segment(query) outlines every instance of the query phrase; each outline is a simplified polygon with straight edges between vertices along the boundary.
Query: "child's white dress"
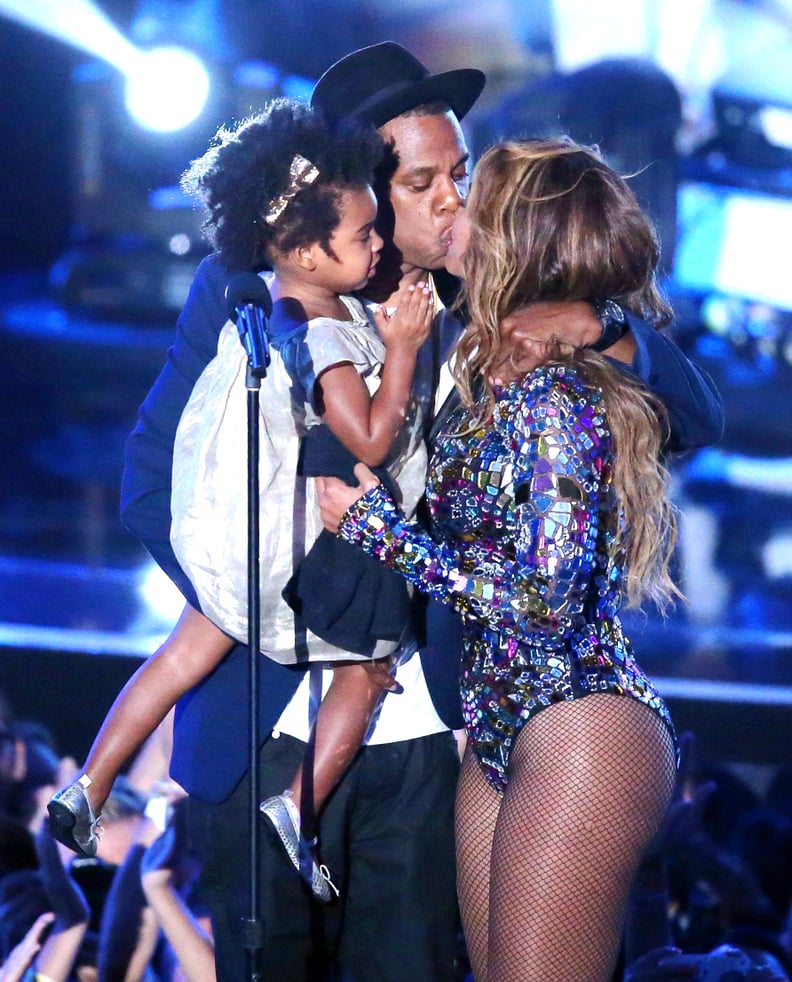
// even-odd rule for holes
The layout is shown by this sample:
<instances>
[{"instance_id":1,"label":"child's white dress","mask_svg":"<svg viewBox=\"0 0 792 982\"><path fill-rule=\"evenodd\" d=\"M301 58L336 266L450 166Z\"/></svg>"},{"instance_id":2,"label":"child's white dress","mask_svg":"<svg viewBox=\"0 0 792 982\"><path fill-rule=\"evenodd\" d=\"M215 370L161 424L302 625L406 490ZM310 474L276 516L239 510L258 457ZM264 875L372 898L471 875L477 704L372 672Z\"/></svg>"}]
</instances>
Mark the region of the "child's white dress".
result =
<instances>
[{"instance_id":1,"label":"child's white dress","mask_svg":"<svg viewBox=\"0 0 792 982\"><path fill-rule=\"evenodd\" d=\"M353 364L373 396L379 386L386 348L357 298L341 297L354 319L342 322L326 318L313 319L271 351L272 360L259 389L259 430L261 651L280 663L350 660L369 657L351 654L302 629L281 591L322 530L313 479L297 475L300 438L321 421L311 400L315 379L328 367L347 362ZM205 615L231 636L245 643L248 638L247 392L246 383L247 358L235 325L229 321L220 334L217 354L200 375L180 420L174 447L171 541L177 558L193 584ZM424 489L427 461L420 404L413 396L408 406L405 421L385 464L399 488L405 513L411 516ZM384 656L396 650L396 642L380 641L372 657Z\"/></svg>"}]
</instances>

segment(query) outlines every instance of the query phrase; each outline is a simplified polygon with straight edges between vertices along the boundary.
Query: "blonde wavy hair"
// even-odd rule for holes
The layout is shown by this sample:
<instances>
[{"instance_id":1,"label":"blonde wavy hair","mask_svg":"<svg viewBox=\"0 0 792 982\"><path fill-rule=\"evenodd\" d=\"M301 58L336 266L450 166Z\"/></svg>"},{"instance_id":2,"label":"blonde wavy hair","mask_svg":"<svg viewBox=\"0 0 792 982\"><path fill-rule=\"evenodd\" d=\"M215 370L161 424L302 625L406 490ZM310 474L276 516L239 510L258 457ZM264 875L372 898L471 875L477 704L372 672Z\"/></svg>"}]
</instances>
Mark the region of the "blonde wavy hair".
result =
<instances>
[{"instance_id":1,"label":"blonde wavy hair","mask_svg":"<svg viewBox=\"0 0 792 982\"><path fill-rule=\"evenodd\" d=\"M457 346L454 374L461 397L477 424L490 417L495 401L490 375L504 358L500 324L506 316L533 302L614 299L656 327L665 326L673 314L655 284L659 252L654 232L626 182L603 162L598 150L562 138L504 143L488 150L477 165L467 206L471 229L463 262L464 284L458 305L467 307L470 323ZM668 495L668 474L660 457L667 424L664 406L637 381L618 371L602 356L589 349L576 349L557 341L547 345L544 362L573 365L592 386L602 391L615 449L613 484L622 513L610 547L611 559L625 552L625 601L631 607L650 599L662 610L681 593L670 578L669 566L676 537L675 512Z\"/></svg>"}]
</instances>

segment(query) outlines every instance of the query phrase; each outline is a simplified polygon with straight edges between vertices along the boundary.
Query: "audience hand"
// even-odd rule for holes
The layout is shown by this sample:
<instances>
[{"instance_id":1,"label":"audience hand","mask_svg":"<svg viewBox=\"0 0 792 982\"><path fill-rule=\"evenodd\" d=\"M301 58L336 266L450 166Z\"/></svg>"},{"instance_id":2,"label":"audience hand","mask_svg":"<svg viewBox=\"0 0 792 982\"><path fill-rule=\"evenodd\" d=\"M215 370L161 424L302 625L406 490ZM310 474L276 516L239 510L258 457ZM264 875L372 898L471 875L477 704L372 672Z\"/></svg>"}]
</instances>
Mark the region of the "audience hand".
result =
<instances>
[{"instance_id":1,"label":"audience hand","mask_svg":"<svg viewBox=\"0 0 792 982\"><path fill-rule=\"evenodd\" d=\"M25 974L33 959L42 947L42 935L46 928L55 921L55 913L47 912L40 915L27 932L22 940L10 953L6 960L0 968L0 982L19 982Z\"/></svg>"},{"instance_id":2,"label":"audience hand","mask_svg":"<svg viewBox=\"0 0 792 982\"><path fill-rule=\"evenodd\" d=\"M197 863L190 853L188 845L189 840L186 815L186 798L182 798L174 806L165 831L148 845L141 864L141 877L145 891L172 884L180 889L186 889L196 878L199 871Z\"/></svg>"}]
</instances>

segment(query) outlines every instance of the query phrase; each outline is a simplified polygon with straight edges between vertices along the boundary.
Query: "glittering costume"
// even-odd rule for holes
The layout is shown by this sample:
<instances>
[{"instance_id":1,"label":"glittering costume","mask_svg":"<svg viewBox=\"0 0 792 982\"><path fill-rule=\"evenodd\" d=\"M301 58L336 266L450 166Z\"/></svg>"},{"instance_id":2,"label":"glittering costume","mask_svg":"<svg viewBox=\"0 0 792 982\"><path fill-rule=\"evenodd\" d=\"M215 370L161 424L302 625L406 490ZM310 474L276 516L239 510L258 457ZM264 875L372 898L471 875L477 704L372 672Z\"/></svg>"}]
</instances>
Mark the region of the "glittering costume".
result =
<instances>
[{"instance_id":1,"label":"glittering costume","mask_svg":"<svg viewBox=\"0 0 792 982\"><path fill-rule=\"evenodd\" d=\"M498 391L492 419L471 429L464 410L452 416L438 439L426 489L432 534L404 521L380 485L365 495L348 513L339 531L436 598L452 604L464 618L461 691L468 741L456 801L457 881L465 939L476 979L604 982L612 976L630 884L644 850L659 828L675 779L673 732L665 705L634 663L616 616L624 556L608 556L621 517L613 484L614 446L602 395L569 366L538 369L522 382Z\"/></svg>"},{"instance_id":2,"label":"glittering costume","mask_svg":"<svg viewBox=\"0 0 792 982\"><path fill-rule=\"evenodd\" d=\"M431 535L404 521L381 486L369 492L350 511L340 530L342 537L379 557L433 597L453 604L466 620L461 681L464 718L471 744L491 784L502 794L506 786L510 753L521 728L547 706L597 692L625 694L647 704L671 727L668 711L654 688L635 663L616 614L623 571L623 557L608 558L620 515L612 482L614 450L601 395L569 367L551 366L536 371L524 381L498 391L493 420L463 433L469 421L461 409L450 419L437 443L426 490L432 525Z\"/></svg>"}]
</instances>

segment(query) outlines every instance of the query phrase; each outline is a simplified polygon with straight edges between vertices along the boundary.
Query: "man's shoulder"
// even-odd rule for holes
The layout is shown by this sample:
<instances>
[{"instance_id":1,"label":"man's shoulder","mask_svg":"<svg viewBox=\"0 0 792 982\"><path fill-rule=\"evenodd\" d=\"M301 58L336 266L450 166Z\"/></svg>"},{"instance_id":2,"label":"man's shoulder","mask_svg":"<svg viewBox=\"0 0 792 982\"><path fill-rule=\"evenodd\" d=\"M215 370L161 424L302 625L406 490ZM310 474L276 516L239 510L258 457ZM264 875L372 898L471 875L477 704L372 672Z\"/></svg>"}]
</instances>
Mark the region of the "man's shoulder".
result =
<instances>
[{"instance_id":1,"label":"man's shoulder","mask_svg":"<svg viewBox=\"0 0 792 982\"><path fill-rule=\"evenodd\" d=\"M203 257L197 266L194 278L194 282L199 282L223 284L223 290L232 272L224 266L219 256L214 252Z\"/></svg>"},{"instance_id":2,"label":"man's shoulder","mask_svg":"<svg viewBox=\"0 0 792 982\"><path fill-rule=\"evenodd\" d=\"M215 302L221 302L225 311L226 305L226 290L236 271L227 267L217 253L212 253L203 257L196 268L191 287L189 301L197 297L210 298ZM268 286L272 274L260 273Z\"/></svg>"}]
</instances>

